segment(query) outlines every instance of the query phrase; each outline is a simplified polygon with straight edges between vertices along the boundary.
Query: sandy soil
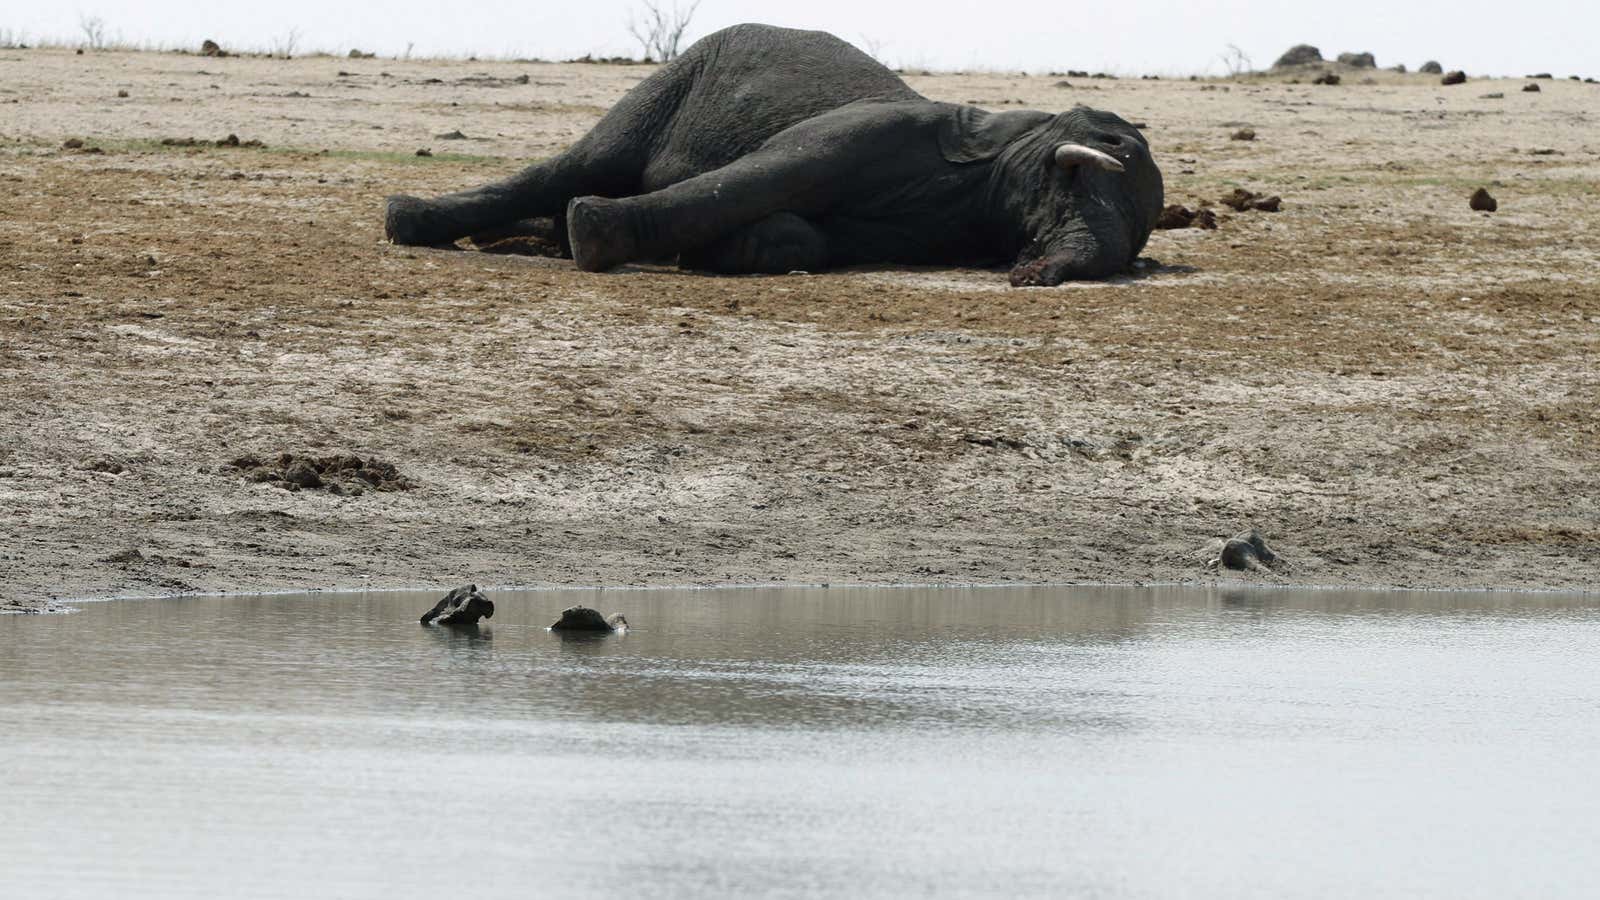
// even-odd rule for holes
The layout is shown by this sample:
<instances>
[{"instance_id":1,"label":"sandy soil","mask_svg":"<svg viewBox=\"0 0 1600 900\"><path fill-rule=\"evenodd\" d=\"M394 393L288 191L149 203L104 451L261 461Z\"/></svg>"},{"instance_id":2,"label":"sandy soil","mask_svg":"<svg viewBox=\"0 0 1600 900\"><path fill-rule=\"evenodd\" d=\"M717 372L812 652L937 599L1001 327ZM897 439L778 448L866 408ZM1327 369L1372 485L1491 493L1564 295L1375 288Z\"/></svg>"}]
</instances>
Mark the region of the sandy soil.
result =
<instances>
[{"instance_id":1,"label":"sandy soil","mask_svg":"<svg viewBox=\"0 0 1600 900\"><path fill-rule=\"evenodd\" d=\"M1348 76L1342 85L1060 79L989 74L910 77L935 99L1054 109L1087 102L1146 124L1173 202L1194 205L1240 186L1283 196L1281 213L1221 211L1221 228L1156 232L1140 277L1050 289L1011 290L1002 271L877 270L806 276L719 279L647 267L591 276L560 260L393 247L381 241L381 197L471 187L567 145L648 70L638 67L313 58L292 61L0 50L0 607L35 608L71 596L425 584L736 584L762 582L1237 581L1327 585L1594 589L1600 582L1600 85L1481 80L1446 88L1429 76ZM282 453L393 464L392 491L328 469L338 489L287 490L268 478ZM1229 574L1206 566L1208 541L1256 525L1284 556L1278 571ZM162 145L161 140L232 135L266 148ZM1471 212L1466 198L1481 185L1499 198L1498 213Z\"/></svg>"}]
</instances>

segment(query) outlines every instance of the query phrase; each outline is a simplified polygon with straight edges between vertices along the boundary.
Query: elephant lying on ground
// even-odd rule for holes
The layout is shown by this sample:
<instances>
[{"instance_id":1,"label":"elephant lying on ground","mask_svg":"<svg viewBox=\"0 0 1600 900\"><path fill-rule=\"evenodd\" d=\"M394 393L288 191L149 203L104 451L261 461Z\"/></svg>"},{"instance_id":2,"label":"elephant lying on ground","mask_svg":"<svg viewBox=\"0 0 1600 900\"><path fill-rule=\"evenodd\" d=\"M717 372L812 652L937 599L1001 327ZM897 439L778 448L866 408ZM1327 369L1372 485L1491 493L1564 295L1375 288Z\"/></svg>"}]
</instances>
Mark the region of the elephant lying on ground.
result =
<instances>
[{"instance_id":1,"label":"elephant lying on ground","mask_svg":"<svg viewBox=\"0 0 1600 900\"><path fill-rule=\"evenodd\" d=\"M433 245L484 233L516 234L546 216L580 269L600 272L631 261L678 261L683 267L726 273L780 273L867 263L1010 265L1013 285L1052 285L1068 279L1104 277L1128 269L1147 240L1163 204L1162 178L1141 132L1114 114L1081 106L1059 115L1030 111L995 112L927 100L866 54L830 34L741 24L709 35L633 89L568 151L497 183L428 200L407 196L388 198L385 232L395 243Z\"/></svg>"}]
</instances>

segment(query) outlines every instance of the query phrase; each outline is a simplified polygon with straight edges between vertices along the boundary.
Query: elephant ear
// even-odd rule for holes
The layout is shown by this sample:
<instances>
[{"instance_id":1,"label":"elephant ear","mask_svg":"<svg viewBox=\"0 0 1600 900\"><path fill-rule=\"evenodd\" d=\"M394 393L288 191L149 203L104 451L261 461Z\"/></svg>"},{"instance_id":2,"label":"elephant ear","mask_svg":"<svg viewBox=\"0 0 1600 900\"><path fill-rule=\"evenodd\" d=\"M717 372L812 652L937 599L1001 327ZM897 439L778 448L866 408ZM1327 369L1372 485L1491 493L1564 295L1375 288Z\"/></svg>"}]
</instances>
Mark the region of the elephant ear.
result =
<instances>
[{"instance_id":1,"label":"elephant ear","mask_svg":"<svg viewBox=\"0 0 1600 900\"><path fill-rule=\"evenodd\" d=\"M993 159L1010 143L1027 132L1051 120L1052 116L1044 112L1022 110L999 113L991 113L973 106L953 106L939 131L939 142L941 153L947 161L954 163L970 163Z\"/></svg>"}]
</instances>

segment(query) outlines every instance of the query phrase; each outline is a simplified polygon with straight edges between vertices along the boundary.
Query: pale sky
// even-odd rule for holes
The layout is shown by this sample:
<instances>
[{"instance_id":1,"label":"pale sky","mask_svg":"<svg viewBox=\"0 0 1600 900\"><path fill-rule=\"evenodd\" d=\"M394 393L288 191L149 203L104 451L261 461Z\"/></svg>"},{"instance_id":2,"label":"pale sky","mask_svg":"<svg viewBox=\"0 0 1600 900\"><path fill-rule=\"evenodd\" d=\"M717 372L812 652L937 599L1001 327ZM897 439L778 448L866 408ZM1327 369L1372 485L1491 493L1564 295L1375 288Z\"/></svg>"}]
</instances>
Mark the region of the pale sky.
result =
<instances>
[{"instance_id":1,"label":"pale sky","mask_svg":"<svg viewBox=\"0 0 1600 900\"><path fill-rule=\"evenodd\" d=\"M731 24L748 21L828 30L862 47L876 41L879 57L892 65L917 68L1051 71L1081 68L1127 75L1223 74L1219 57L1230 43L1238 45L1263 69L1292 43L1311 42L1329 58L1342 51L1372 51L1381 67L1403 62L1413 70L1428 58L1475 75L1572 74L1600 77L1600 3L1590 0L1514 3L1479 0L1346 0L1316 4L1286 0L1116 0L1102 4L1032 0L929 0L868 3L861 0L704 0L688 34L691 39ZM4 0L0 4L0 37L21 32L31 38L80 39L79 16L100 17L109 36L136 43L194 46L207 37L232 47L266 49L292 29L299 30L299 47L343 53L354 47L388 56L402 53L410 43L418 55L471 55L560 59L584 55L640 55L625 27L636 0L529 0L504 4L421 0L82 0L78 4Z\"/></svg>"}]
</instances>

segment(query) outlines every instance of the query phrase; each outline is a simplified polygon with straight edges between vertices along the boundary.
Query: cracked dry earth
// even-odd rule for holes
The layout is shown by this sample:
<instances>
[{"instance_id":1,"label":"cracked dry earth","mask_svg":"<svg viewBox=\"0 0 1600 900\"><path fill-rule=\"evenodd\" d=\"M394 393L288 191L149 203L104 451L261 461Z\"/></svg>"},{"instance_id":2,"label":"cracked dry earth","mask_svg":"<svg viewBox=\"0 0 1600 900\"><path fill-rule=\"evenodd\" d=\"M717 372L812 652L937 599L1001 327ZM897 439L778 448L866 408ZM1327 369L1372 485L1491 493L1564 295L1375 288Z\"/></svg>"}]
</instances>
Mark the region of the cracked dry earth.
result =
<instances>
[{"instance_id":1,"label":"cracked dry earth","mask_svg":"<svg viewBox=\"0 0 1600 900\"><path fill-rule=\"evenodd\" d=\"M1097 80L1066 88L1046 77L942 75L909 79L935 99L1054 109L1087 102L1143 123L1168 179L1168 202L1196 206L1239 187L1282 196L1280 213L1218 211L1220 228L1156 232L1138 275L1105 283L1011 290L1003 272L883 269L782 277L710 278L653 266L586 275L562 260L387 246L380 238L381 197L471 187L567 145L647 71L643 67L314 58L291 61L8 49L0 62L0 606L38 610L59 597L428 584L625 585L796 582L1173 582L1594 589L1600 582L1600 124L1600 87L1557 81L1530 95L1503 81L1445 87L1422 75L1323 88L1265 79L1218 82ZM1282 556L1277 570L1231 574L1206 566L1207 542L1255 525ZM1471 212L1466 198L1481 185L1499 198L1497 214ZM214 146L230 132L265 148Z\"/></svg>"}]
</instances>

